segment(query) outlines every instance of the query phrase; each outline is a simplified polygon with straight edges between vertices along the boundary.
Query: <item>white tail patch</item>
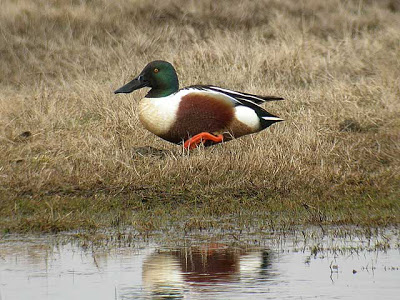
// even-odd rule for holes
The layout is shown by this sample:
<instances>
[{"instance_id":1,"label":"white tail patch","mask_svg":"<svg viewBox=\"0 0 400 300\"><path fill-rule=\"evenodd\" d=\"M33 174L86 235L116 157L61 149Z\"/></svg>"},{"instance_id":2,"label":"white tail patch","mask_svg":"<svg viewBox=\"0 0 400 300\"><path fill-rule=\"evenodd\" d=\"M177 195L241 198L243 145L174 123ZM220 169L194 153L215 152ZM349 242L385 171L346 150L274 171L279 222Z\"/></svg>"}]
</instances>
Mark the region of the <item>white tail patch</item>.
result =
<instances>
[{"instance_id":1,"label":"white tail patch","mask_svg":"<svg viewBox=\"0 0 400 300\"><path fill-rule=\"evenodd\" d=\"M276 117L264 116L266 117L262 117L262 119L269 121L283 121L283 119Z\"/></svg>"},{"instance_id":2,"label":"white tail patch","mask_svg":"<svg viewBox=\"0 0 400 300\"><path fill-rule=\"evenodd\" d=\"M235 115L236 119L251 128L252 130L257 131L260 129L260 121L256 113L253 109L250 108L245 106L238 106L236 107L235 108Z\"/></svg>"}]
</instances>

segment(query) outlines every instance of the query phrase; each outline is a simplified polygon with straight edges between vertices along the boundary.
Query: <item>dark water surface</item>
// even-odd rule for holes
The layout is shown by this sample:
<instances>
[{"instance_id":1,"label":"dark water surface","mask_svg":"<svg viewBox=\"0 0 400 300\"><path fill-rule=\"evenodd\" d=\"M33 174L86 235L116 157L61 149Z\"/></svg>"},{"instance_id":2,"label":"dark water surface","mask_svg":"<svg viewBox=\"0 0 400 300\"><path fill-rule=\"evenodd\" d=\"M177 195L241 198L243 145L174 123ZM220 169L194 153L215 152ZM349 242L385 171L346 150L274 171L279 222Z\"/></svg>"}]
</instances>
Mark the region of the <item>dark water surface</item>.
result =
<instances>
[{"instance_id":1,"label":"dark water surface","mask_svg":"<svg viewBox=\"0 0 400 300\"><path fill-rule=\"evenodd\" d=\"M338 237L326 236L310 239L303 235L249 239L244 243L192 237L171 246L170 242L163 244L160 239L115 246L96 246L71 239L60 242L57 238L47 236L37 237L6 236L0 240L0 300L23 299L400 299L400 266L399 239L390 232L374 237Z\"/></svg>"}]
</instances>

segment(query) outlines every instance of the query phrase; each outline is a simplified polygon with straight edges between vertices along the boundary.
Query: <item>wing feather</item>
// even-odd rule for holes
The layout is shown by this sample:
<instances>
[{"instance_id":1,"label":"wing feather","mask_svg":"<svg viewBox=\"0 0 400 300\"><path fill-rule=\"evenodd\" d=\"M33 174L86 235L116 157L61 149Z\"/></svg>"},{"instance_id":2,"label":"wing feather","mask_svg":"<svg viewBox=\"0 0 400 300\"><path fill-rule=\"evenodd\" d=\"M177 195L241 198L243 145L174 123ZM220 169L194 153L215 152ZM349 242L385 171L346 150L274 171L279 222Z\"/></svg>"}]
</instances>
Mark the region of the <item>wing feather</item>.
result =
<instances>
[{"instance_id":1,"label":"wing feather","mask_svg":"<svg viewBox=\"0 0 400 300\"><path fill-rule=\"evenodd\" d=\"M246 100L251 101L257 104L261 104L265 102L270 101L284 100L284 98L275 96L262 96L241 92L235 91L219 87L208 85L194 85L196 86L191 86L186 88L193 88L203 90L207 90L222 93L227 95L237 100Z\"/></svg>"},{"instance_id":2,"label":"wing feather","mask_svg":"<svg viewBox=\"0 0 400 300\"><path fill-rule=\"evenodd\" d=\"M259 105L267 101L282 100L284 99L282 97L270 96L259 96L251 94L234 91L218 87L207 85L195 85L184 88L183 90L209 92L218 94L226 96L232 102L234 106L245 106L250 108L254 110L260 119L261 125L264 129L265 128L276 122L283 121L282 119L270 113L263 108Z\"/></svg>"}]
</instances>

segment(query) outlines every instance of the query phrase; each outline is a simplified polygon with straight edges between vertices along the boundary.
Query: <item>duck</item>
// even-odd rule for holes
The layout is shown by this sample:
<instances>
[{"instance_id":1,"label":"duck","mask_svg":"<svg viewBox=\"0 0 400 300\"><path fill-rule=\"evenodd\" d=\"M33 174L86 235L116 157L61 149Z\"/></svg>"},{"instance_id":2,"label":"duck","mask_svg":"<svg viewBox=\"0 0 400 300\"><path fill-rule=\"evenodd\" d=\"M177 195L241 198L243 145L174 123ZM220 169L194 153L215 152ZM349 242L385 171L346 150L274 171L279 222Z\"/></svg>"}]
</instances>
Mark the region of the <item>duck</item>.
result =
<instances>
[{"instance_id":1,"label":"duck","mask_svg":"<svg viewBox=\"0 0 400 300\"><path fill-rule=\"evenodd\" d=\"M122 93L130 93L136 90L147 87L150 89L144 98L139 102L138 109L139 120L147 130L166 141L183 146L186 149L195 149L201 145L210 146L224 142L261 131L278 122L284 120L266 111L260 104L269 101L283 100L285 98L274 96L261 96L227 89L211 85L193 85L179 89L179 83L177 73L173 65L167 61L157 60L147 64L138 76L113 92L117 94Z\"/></svg>"}]
</instances>

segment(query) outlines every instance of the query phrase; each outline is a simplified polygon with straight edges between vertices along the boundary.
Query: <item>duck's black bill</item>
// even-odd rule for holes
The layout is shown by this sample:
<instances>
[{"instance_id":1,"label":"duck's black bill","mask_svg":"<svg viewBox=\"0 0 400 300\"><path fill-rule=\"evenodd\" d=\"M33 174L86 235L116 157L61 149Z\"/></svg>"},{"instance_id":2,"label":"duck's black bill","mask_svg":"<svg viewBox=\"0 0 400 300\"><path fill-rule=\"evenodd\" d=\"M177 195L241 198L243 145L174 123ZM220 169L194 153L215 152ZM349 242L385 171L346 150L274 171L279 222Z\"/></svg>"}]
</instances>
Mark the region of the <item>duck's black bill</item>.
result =
<instances>
[{"instance_id":1,"label":"duck's black bill","mask_svg":"<svg viewBox=\"0 0 400 300\"><path fill-rule=\"evenodd\" d=\"M147 86L147 82L143 80L141 76L139 76L120 88L118 89L114 92L115 94L122 93L129 93L133 92L133 91L144 87Z\"/></svg>"}]
</instances>

